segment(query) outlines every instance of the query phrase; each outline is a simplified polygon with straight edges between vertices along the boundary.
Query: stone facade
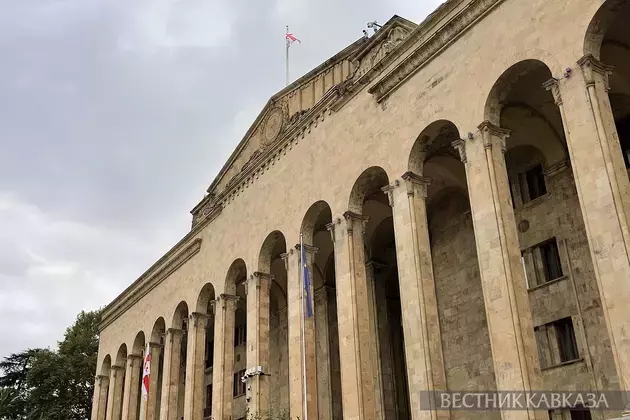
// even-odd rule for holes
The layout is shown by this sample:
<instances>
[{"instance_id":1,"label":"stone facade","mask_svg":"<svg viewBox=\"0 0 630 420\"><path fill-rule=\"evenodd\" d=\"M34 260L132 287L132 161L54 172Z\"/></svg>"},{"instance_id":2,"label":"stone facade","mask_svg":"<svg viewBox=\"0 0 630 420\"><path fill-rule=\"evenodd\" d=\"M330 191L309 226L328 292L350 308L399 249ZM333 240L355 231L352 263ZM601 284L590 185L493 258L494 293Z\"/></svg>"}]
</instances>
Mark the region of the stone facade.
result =
<instances>
[{"instance_id":1,"label":"stone facade","mask_svg":"<svg viewBox=\"0 0 630 420\"><path fill-rule=\"evenodd\" d=\"M568 2L505 0L449 0L419 25L395 16L372 36L355 42L271 98L192 214L192 230L103 311L92 420L234 420L257 414L315 419L609 419L621 416L622 409L578 414L569 410L449 411L423 405L422 391L629 390L630 384L630 182L627 168L630 164L630 2L626 0L572 0ZM142 361L148 348L151 356L150 390L146 400L139 393ZM305 270L312 281L308 291L300 283Z\"/></svg>"}]
</instances>

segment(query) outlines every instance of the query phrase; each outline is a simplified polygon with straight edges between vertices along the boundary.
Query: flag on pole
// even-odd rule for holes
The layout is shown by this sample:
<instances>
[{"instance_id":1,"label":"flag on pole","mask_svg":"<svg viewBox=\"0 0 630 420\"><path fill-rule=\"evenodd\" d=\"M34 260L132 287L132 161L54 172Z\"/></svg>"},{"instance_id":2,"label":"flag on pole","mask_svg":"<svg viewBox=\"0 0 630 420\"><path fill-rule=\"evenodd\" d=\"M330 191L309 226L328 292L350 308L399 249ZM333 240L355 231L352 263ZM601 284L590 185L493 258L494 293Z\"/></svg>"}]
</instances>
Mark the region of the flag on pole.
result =
<instances>
[{"instance_id":1,"label":"flag on pole","mask_svg":"<svg viewBox=\"0 0 630 420\"><path fill-rule=\"evenodd\" d=\"M150 373L151 355L149 343L147 343L145 354L144 364L143 368L142 387L142 395L144 400L147 401L149 389Z\"/></svg>"},{"instance_id":2,"label":"flag on pole","mask_svg":"<svg viewBox=\"0 0 630 420\"><path fill-rule=\"evenodd\" d=\"M286 32L286 38L288 45L292 44L293 42L297 42L301 44L301 40L300 40L297 38L291 33Z\"/></svg>"},{"instance_id":3,"label":"flag on pole","mask_svg":"<svg viewBox=\"0 0 630 420\"><path fill-rule=\"evenodd\" d=\"M306 318L310 318L313 314L312 304L311 287L310 273L308 267L306 255L306 247L302 241L301 248L302 276L304 292L303 296L307 299L306 300L305 314Z\"/></svg>"}]
</instances>

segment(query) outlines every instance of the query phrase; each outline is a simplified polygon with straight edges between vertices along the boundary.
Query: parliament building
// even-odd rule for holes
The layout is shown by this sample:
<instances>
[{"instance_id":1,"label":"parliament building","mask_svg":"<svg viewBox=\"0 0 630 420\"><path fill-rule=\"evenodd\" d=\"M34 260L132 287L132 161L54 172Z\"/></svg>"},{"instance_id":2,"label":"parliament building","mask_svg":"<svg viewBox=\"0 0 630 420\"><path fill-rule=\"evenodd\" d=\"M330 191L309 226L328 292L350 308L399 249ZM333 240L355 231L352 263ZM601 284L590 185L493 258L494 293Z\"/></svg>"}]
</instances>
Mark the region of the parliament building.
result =
<instances>
[{"instance_id":1,"label":"parliament building","mask_svg":"<svg viewBox=\"0 0 630 420\"><path fill-rule=\"evenodd\" d=\"M271 97L192 212L192 227L187 234L103 310L91 420L218 420L259 419L431 420L464 419L531 420L613 419L628 415L630 409L590 410L562 407L551 410L450 410L422 403L427 392L555 391L630 391L630 0L448 0L419 24L396 16ZM144 399L141 384L146 353L150 356L149 393ZM306 299L312 299L313 316L303 316ZM303 290L303 269L310 275L310 290Z\"/></svg>"}]
</instances>

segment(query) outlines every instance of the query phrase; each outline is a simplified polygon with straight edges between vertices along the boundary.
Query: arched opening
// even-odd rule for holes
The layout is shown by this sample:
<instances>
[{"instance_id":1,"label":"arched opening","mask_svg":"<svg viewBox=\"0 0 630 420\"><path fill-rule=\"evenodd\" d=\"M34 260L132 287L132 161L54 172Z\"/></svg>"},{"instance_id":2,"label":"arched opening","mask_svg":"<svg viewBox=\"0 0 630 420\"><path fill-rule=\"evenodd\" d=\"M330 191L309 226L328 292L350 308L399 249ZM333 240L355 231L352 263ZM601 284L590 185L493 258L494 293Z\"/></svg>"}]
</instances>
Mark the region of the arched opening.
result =
<instances>
[{"instance_id":1,"label":"arched opening","mask_svg":"<svg viewBox=\"0 0 630 420\"><path fill-rule=\"evenodd\" d=\"M584 300L590 302L598 296L580 205L568 155L564 129L559 107L555 103L551 92L542 85L552 77L550 70L544 63L533 59L514 64L502 75L493 88L489 101L493 114L487 115L492 122L511 133L505 144L505 162L514 212L516 232L507 232L510 236L516 233L521 253L521 259L533 323L539 363L544 370L543 387L551 390L581 384L585 387L596 386L593 382L595 375L577 367L584 360L586 345L579 349L578 342L587 343L588 332L585 337L578 325L582 323L597 337L597 331L592 326L602 322L601 311L597 309L580 314L576 309ZM593 369L603 376L605 366L596 361ZM575 287L583 287L582 293L574 293Z\"/></svg>"},{"instance_id":2,"label":"arched opening","mask_svg":"<svg viewBox=\"0 0 630 420\"><path fill-rule=\"evenodd\" d=\"M144 331L141 331L137 333L132 346L132 353L135 357L139 357L139 362L137 365L137 380L131 386L135 387L135 394L136 399L130 406L129 418L133 419L140 419L141 399L142 391L141 393L143 364L143 358L145 355L145 350L146 344ZM135 410L135 417L133 413Z\"/></svg>"},{"instance_id":3,"label":"arched opening","mask_svg":"<svg viewBox=\"0 0 630 420\"><path fill-rule=\"evenodd\" d=\"M214 286L210 283L206 283L200 292L197 301L196 308L196 312L207 316L205 323L205 327L203 330L203 337L199 338L203 345L203 389L201 394L196 389L194 396L202 395L203 404L195 405L195 408L199 406L203 407L203 418L212 416L212 398L213 392L212 381L212 377L214 357L214 332L215 324L214 320L215 314L214 310L215 294Z\"/></svg>"},{"instance_id":4,"label":"arched opening","mask_svg":"<svg viewBox=\"0 0 630 420\"><path fill-rule=\"evenodd\" d=\"M102 377L108 378L101 380L100 385L99 394L94 396L96 398L98 397L99 399L97 407L98 412L97 414L98 418L105 418L107 410L107 406L109 398L109 382L111 371L111 357L108 353L102 361L101 366L99 373Z\"/></svg>"},{"instance_id":5,"label":"arched opening","mask_svg":"<svg viewBox=\"0 0 630 420\"><path fill-rule=\"evenodd\" d=\"M318 201L309 208L303 220L301 229L304 244L317 248L313 263L313 278L315 325L315 340L318 344L316 350L319 413L322 418L337 419L342 419L341 378L338 324L337 295L335 271L334 246L330 233L326 226L332 223L332 213L328 204L323 201Z\"/></svg>"},{"instance_id":6,"label":"arched opening","mask_svg":"<svg viewBox=\"0 0 630 420\"><path fill-rule=\"evenodd\" d=\"M377 404L377 410L381 410L385 418L411 419L409 400L400 297L392 210L389 204L387 196L381 189L389 185L388 176L382 168L372 167L362 173L354 185L349 206L352 211L368 217L365 229L365 246L366 278L368 285L368 298L370 302L372 333L375 341L374 356L376 376L375 391L382 404Z\"/></svg>"},{"instance_id":7,"label":"arched opening","mask_svg":"<svg viewBox=\"0 0 630 420\"><path fill-rule=\"evenodd\" d=\"M259 272L270 275L269 304L269 341L268 345L269 369L270 375L268 384L269 388L269 403L270 415L274 415L288 412L289 402L288 326L287 295L287 271L285 261L283 257L287 250L286 240L283 234L277 230L268 235L262 245L259 257Z\"/></svg>"},{"instance_id":8,"label":"arched opening","mask_svg":"<svg viewBox=\"0 0 630 420\"><path fill-rule=\"evenodd\" d=\"M488 331L468 192L465 167L458 152L453 144L461 140L460 132L451 121L440 120L432 123L421 133L412 149L409 169L431 180L427 188L426 207L438 313L442 343L442 348L447 388L451 390L479 391L496 389ZM453 411L452 419L492 418L497 413Z\"/></svg>"},{"instance_id":9,"label":"arched opening","mask_svg":"<svg viewBox=\"0 0 630 420\"><path fill-rule=\"evenodd\" d=\"M247 302L246 283L248 276L246 265L242 259L238 259L232 263L227 275L225 289L227 294L236 295L238 299L233 317L226 314L225 335L230 332L234 334L234 341L232 349L225 349L226 353L233 351L232 371L233 373L231 380L226 380L226 385L233 389L232 413L224 412L224 416L231 415L235 419L241 418L245 416L247 411L247 404L245 396L246 392L245 385L241 380L247 368L247 348L246 344L247 336ZM225 356L227 360L230 357Z\"/></svg>"},{"instance_id":10,"label":"arched opening","mask_svg":"<svg viewBox=\"0 0 630 420\"><path fill-rule=\"evenodd\" d=\"M108 403L108 416L112 415L112 418L121 418L123 406L123 398L125 391L125 380L127 357L128 353L127 346L124 342L119 348L117 352L115 363L112 369L116 369L115 375L112 375L109 385L109 392L108 399L112 399Z\"/></svg>"},{"instance_id":11,"label":"arched opening","mask_svg":"<svg viewBox=\"0 0 630 420\"><path fill-rule=\"evenodd\" d=\"M178 384L174 390L171 388L172 395L169 396L169 405L176 408L177 418L181 418L184 416L185 386L187 371L186 360L188 340L188 332L189 310L187 303L183 301L178 304L173 315L172 326L173 330L181 330L181 333L173 333L173 339L169 343L172 347L171 362L170 383Z\"/></svg>"},{"instance_id":12,"label":"arched opening","mask_svg":"<svg viewBox=\"0 0 630 420\"><path fill-rule=\"evenodd\" d=\"M607 0L601 7L592 21L585 40L585 54L591 54L598 58L605 64L613 67L612 73L609 78L609 99L626 168L630 168L630 32L627 27L630 20L630 3L626 1L614 0Z\"/></svg>"},{"instance_id":13,"label":"arched opening","mask_svg":"<svg viewBox=\"0 0 630 420\"><path fill-rule=\"evenodd\" d=\"M155 322L152 329L150 342L152 345L150 381L148 397L147 409L153 409L154 413L154 419L160 419L160 414L164 369L164 346L166 330L166 324L164 318L160 317Z\"/></svg>"}]
</instances>

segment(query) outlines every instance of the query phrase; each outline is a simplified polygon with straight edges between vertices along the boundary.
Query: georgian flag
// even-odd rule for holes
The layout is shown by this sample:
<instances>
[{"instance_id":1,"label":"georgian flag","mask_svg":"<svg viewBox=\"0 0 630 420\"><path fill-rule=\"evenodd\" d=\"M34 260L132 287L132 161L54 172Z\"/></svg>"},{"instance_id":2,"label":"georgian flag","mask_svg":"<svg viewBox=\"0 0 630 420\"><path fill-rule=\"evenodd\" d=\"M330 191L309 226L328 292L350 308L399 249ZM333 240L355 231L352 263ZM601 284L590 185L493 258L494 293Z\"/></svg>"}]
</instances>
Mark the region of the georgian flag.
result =
<instances>
[{"instance_id":1,"label":"georgian flag","mask_svg":"<svg viewBox=\"0 0 630 420\"><path fill-rule=\"evenodd\" d=\"M291 33L286 33L286 39L289 45L296 41L301 44L301 41L297 38Z\"/></svg>"},{"instance_id":2,"label":"georgian flag","mask_svg":"<svg viewBox=\"0 0 630 420\"><path fill-rule=\"evenodd\" d=\"M146 401L148 397L149 387L150 375L150 371L151 357L149 344L147 343L143 368L142 387L142 395L144 400Z\"/></svg>"}]
</instances>

